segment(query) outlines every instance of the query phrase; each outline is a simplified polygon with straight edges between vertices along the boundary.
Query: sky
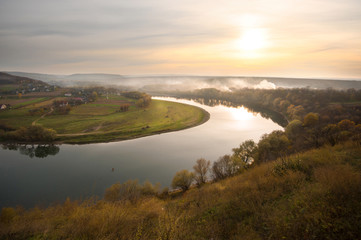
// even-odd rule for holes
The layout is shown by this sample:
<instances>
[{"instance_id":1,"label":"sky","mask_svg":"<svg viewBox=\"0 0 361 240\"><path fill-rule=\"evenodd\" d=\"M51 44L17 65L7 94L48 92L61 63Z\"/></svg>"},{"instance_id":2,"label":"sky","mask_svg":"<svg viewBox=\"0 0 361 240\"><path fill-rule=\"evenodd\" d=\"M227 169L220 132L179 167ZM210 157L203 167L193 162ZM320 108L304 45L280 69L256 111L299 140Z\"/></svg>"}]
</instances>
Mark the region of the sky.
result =
<instances>
[{"instance_id":1,"label":"sky","mask_svg":"<svg viewBox=\"0 0 361 240\"><path fill-rule=\"evenodd\" d=\"M31 0L0 0L0 71L18 71L57 74L90 73L106 73L131 75L162 74L191 75L297 77L361 79L361 0L222 0L185 0L181 1L159 0Z\"/></svg>"}]
</instances>

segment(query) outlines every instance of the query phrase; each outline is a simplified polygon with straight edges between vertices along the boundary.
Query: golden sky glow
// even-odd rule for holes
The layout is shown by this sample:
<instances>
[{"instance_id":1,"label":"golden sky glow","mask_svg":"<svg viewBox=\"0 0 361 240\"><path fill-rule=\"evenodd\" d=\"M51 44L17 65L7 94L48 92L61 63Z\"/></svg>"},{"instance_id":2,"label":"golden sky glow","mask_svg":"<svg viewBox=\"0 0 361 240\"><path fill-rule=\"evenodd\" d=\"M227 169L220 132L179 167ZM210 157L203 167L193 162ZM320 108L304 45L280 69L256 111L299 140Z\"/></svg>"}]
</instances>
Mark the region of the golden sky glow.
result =
<instances>
[{"instance_id":1,"label":"golden sky glow","mask_svg":"<svg viewBox=\"0 0 361 240\"><path fill-rule=\"evenodd\" d=\"M226 0L221 3L215 0L186 1L178 2L162 0L138 1L118 1L114 0L94 1L79 0L75 1L21 0L0 0L0 71L22 71L61 74L100 72L122 74L173 74L302 77L339 78L361 78L361 2L357 0L291 0L287 1L259 0L254 1Z\"/></svg>"}]
</instances>

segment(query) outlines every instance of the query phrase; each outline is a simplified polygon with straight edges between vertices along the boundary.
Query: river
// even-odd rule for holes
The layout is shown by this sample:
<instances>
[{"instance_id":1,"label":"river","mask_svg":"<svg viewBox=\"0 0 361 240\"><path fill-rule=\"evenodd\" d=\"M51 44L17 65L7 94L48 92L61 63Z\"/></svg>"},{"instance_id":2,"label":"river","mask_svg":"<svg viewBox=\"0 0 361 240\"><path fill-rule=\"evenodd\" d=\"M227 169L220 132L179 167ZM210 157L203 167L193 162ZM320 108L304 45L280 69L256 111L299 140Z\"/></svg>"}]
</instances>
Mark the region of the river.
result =
<instances>
[{"instance_id":1,"label":"river","mask_svg":"<svg viewBox=\"0 0 361 240\"><path fill-rule=\"evenodd\" d=\"M81 145L71 145L65 144L53 147L51 154L42 154L41 147L37 149L29 146L20 150L0 149L0 207L21 205L25 207L32 207L36 205L47 206L51 203L63 202L68 196L72 199L84 199L90 196L102 196L106 188L117 182L123 182L130 179L137 179L141 182L148 180L154 183L160 182L162 186L169 186L174 175L178 171L184 169L191 170L196 160L202 157L213 162L221 156L232 153L232 148L236 147L245 140L252 139L257 142L262 135L283 128L271 120L264 118L259 114L249 112L243 107L237 108L220 105L211 107L187 100L178 100L170 98L157 98L165 100L181 102L201 107L210 113L210 119L202 125L184 130L119 142L104 143ZM34 156L34 149L38 151Z\"/></svg>"}]
</instances>

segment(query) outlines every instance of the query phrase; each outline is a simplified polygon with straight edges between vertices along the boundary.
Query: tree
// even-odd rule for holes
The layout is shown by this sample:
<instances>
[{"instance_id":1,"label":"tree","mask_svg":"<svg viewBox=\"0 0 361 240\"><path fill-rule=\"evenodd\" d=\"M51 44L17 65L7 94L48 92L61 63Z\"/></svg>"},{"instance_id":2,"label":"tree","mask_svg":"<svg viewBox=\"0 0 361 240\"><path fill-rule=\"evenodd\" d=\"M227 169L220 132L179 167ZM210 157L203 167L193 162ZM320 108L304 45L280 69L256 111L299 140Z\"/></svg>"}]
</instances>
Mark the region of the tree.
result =
<instances>
[{"instance_id":1,"label":"tree","mask_svg":"<svg viewBox=\"0 0 361 240\"><path fill-rule=\"evenodd\" d=\"M117 183L108 188L105 192L104 199L107 201L129 201L133 203L134 203L140 198L141 194L141 187L138 183L138 180L129 180L124 183L120 184L121 183Z\"/></svg>"},{"instance_id":2,"label":"tree","mask_svg":"<svg viewBox=\"0 0 361 240\"><path fill-rule=\"evenodd\" d=\"M234 175L236 174L239 168L239 166L237 166L230 155L225 155L221 157L218 160L213 163L212 170L213 179L216 181L218 181Z\"/></svg>"},{"instance_id":3,"label":"tree","mask_svg":"<svg viewBox=\"0 0 361 240\"><path fill-rule=\"evenodd\" d=\"M119 111L124 112L128 111L130 106L129 104L121 104L119 110Z\"/></svg>"},{"instance_id":4,"label":"tree","mask_svg":"<svg viewBox=\"0 0 361 240\"><path fill-rule=\"evenodd\" d=\"M207 174L209 170L210 166L210 161L205 160L204 158L201 158L196 161L196 165L193 166L193 168L195 172L195 176L194 178L197 183L198 187L199 186L203 184L206 183L207 179Z\"/></svg>"},{"instance_id":5,"label":"tree","mask_svg":"<svg viewBox=\"0 0 361 240\"><path fill-rule=\"evenodd\" d=\"M179 188L180 188L184 191L188 190L192 183L194 178L194 173L190 172L187 170L182 170L178 172L177 172L174 177L172 181L172 186L174 189Z\"/></svg>"},{"instance_id":6,"label":"tree","mask_svg":"<svg viewBox=\"0 0 361 240\"><path fill-rule=\"evenodd\" d=\"M35 125L33 126L25 127L21 127L15 131L9 132L8 137L15 140L29 142L41 141L42 142L50 142L56 139L56 131L52 129L48 129L43 127L39 125Z\"/></svg>"},{"instance_id":7,"label":"tree","mask_svg":"<svg viewBox=\"0 0 361 240\"><path fill-rule=\"evenodd\" d=\"M98 93L95 91L93 91L91 95L91 98L94 102L98 97Z\"/></svg>"},{"instance_id":8,"label":"tree","mask_svg":"<svg viewBox=\"0 0 361 240\"><path fill-rule=\"evenodd\" d=\"M114 184L110 187L105 190L104 198L106 201L110 201L112 202L120 200L121 197L120 192L121 184L119 183L115 183L117 184Z\"/></svg>"},{"instance_id":9,"label":"tree","mask_svg":"<svg viewBox=\"0 0 361 240\"><path fill-rule=\"evenodd\" d=\"M347 119L345 119L341 121L336 125L340 128L341 131L353 131L355 126L355 122L351 121Z\"/></svg>"},{"instance_id":10,"label":"tree","mask_svg":"<svg viewBox=\"0 0 361 240\"><path fill-rule=\"evenodd\" d=\"M304 126L308 127L312 127L316 126L319 122L319 115L315 113L311 113L313 112L309 113L304 117L304 121L303 122Z\"/></svg>"},{"instance_id":11,"label":"tree","mask_svg":"<svg viewBox=\"0 0 361 240\"><path fill-rule=\"evenodd\" d=\"M304 113L305 111L302 105L300 105L294 106L292 103L287 109L287 113L290 117L292 119L302 119L301 117Z\"/></svg>"},{"instance_id":12,"label":"tree","mask_svg":"<svg viewBox=\"0 0 361 240\"><path fill-rule=\"evenodd\" d=\"M157 195L160 191L160 184L158 183L155 185L153 185L150 181L146 180L143 184L143 186L141 186L141 191L142 195Z\"/></svg>"},{"instance_id":13,"label":"tree","mask_svg":"<svg viewBox=\"0 0 361 240\"><path fill-rule=\"evenodd\" d=\"M323 138L325 141L333 146L337 143L339 142L340 138L340 128L335 124L329 124L322 128L322 132Z\"/></svg>"},{"instance_id":14,"label":"tree","mask_svg":"<svg viewBox=\"0 0 361 240\"><path fill-rule=\"evenodd\" d=\"M257 148L257 147L254 141L252 140L247 140L241 144L239 148L235 148L231 150L234 152L234 156L239 159L246 164L250 164L253 157L252 157Z\"/></svg>"},{"instance_id":15,"label":"tree","mask_svg":"<svg viewBox=\"0 0 361 240\"><path fill-rule=\"evenodd\" d=\"M289 139L294 139L298 137L298 136L302 131L302 123L301 121L296 119L292 121L286 126L285 131L286 134Z\"/></svg>"},{"instance_id":16,"label":"tree","mask_svg":"<svg viewBox=\"0 0 361 240\"><path fill-rule=\"evenodd\" d=\"M290 144L290 142L285 133L279 130L278 130L268 134L264 134L258 144L257 159L258 162L268 162L266 161L274 160L281 156L286 154L288 152L288 148Z\"/></svg>"}]
</instances>

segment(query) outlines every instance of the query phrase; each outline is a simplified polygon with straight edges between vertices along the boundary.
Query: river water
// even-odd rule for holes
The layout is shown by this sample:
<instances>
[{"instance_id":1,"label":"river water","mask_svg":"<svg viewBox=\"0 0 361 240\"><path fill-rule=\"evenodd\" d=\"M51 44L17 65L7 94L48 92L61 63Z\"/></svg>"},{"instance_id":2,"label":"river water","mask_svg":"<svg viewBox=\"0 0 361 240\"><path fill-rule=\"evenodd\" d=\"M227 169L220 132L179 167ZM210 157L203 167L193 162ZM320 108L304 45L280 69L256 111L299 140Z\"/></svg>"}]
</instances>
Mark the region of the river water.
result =
<instances>
[{"instance_id":1,"label":"river water","mask_svg":"<svg viewBox=\"0 0 361 240\"><path fill-rule=\"evenodd\" d=\"M94 195L102 197L106 188L117 182L123 182L130 179L137 179L141 182L148 180L154 183L160 182L162 186L169 186L174 175L178 171L184 169L191 170L197 159L202 157L213 162L221 156L232 152L232 148L236 147L245 140L252 139L257 142L262 135L282 128L270 119L266 119L257 114L249 112L243 107L237 108L221 105L211 107L187 100L178 100L170 98L158 98L165 100L181 102L201 107L210 113L210 120L199 126L184 130L119 142L78 145L63 144L53 149L51 154L41 154L41 148L28 146L19 150L0 149L0 207L21 205L25 207L32 207L36 205L46 206L52 203L62 202L69 196L72 200L84 199ZM33 154L35 148L37 152Z\"/></svg>"}]
</instances>

